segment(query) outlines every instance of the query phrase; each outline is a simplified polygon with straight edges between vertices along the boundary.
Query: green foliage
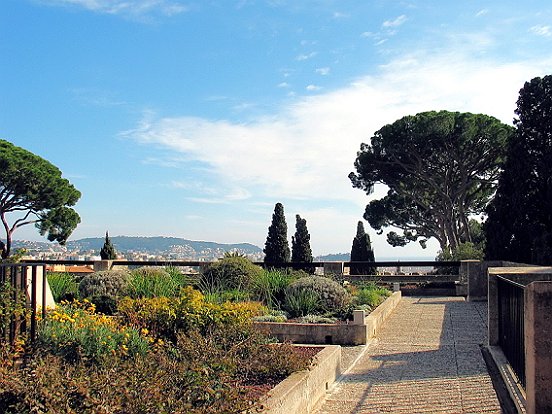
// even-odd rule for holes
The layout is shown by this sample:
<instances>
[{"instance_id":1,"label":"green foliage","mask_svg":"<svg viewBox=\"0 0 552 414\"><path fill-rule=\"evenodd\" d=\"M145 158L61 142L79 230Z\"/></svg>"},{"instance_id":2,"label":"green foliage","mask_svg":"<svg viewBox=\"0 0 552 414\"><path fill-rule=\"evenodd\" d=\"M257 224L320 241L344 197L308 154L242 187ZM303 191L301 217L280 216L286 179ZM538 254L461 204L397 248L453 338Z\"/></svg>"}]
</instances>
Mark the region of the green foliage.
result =
<instances>
[{"instance_id":1,"label":"green foliage","mask_svg":"<svg viewBox=\"0 0 552 414\"><path fill-rule=\"evenodd\" d=\"M466 242L458 245L458 247L452 252L448 249L439 252L436 258L437 261L449 261L472 260L483 260L484 256L484 253L481 249L477 248L475 244L470 242Z\"/></svg>"},{"instance_id":2,"label":"green foliage","mask_svg":"<svg viewBox=\"0 0 552 414\"><path fill-rule=\"evenodd\" d=\"M30 224L35 224L41 235L48 234L48 240L64 244L72 232L80 222L80 217L71 207L77 202L81 194L66 179L62 178L60 170L49 162L38 156L5 140L0 140L0 189L2 196L0 203L0 213L6 235L6 243L0 242L3 260L10 255L13 233L17 228ZM13 212L23 213L9 225L6 216Z\"/></svg>"},{"instance_id":3,"label":"green foliage","mask_svg":"<svg viewBox=\"0 0 552 414\"><path fill-rule=\"evenodd\" d=\"M15 288L8 282L0 283L0 358L4 355L9 354L12 358L20 356L25 351L24 347L26 339L25 336L19 329L21 323L30 317L30 308L26 306L26 296L24 292ZM4 342L10 329L12 322L15 326L15 346ZM2 362L0 359L0 366Z\"/></svg>"},{"instance_id":4,"label":"green foliage","mask_svg":"<svg viewBox=\"0 0 552 414\"><path fill-rule=\"evenodd\" d=\"M104 244L101 249L100 252L100 256L102 260L115 260L117 257L116 251L113 245L112 244L107 231L106 230L106 234Z\"/></svg>"},{"instance_id":5,"label":"green foliage","mask_svg":"<svg viewBox=\"0 0 552 414\"><path fill-rule=\"evenodd\" d=\"M254 281L260 277L263 272L262 268L252 263L249 259L238 256L225 257L216 262L209 264L202 272L199 283L201 288L207 291L232 289L249 290L253 285Z\"/></svg>"},{"instance_id":6,"label":"green foliage","mask_svg":"<svg viewBox=\"0 0 552 414\"><path fill-rule=\"evenodd\" d=\"M82 298L90 298L96 296L106 296L116 298L126 294L128 290L130 279L130 275L128 271L120 270L110 270L104 271L95 272L85 276L81 281L79 285L79 293Z\"/></svg>"},{"instance_id":7,"label":"green foliage","mask_svg":"<svg viewBox=\"0 0 552 414\"><path fill-rule=\"evenodd\" d=\"M187 284L188 278L175 268L171 269L164 268L142 267L130 271L130 278L128 290L128 295L135 298L140 297L156 297L158 296L173 297L178 295L181 288Z\"/></svg>"},{"instance_id":8,"label":"green foliage","mask_svg":"<svg viewBox=\"0 0 552 414\"><path fill-rule=\"evenodd\" d=\"M375 260L374 253L371 245L371 241L369 236L364 229L363 223L360 220L357 225L357 233L353 241L351 252L351 261L363 261L374 262ZM377 270L374 266L355 264L350 266L350 274L355 275L375 275Z\"/></svg>"},{"instance_id":9,"label":"green foliage","mask_svg":"<svg viewBox=\"0 0 552 414\"><path fill-rule=\"evenodd\" d=\"M163 297L132 299L127 297L118 302L118 313L128 325L140 328L146 328L155 335L175 342L178 332L187 332L196 329L203 333L224 325L235 325L247 330L253 316L264 314L264 308L257 302L228 302L218 303L208 302L202 293L190 287L185 287L178 298L167 298Z\"/></svg>"},{"instance_id":10,"label":"green foliage","mask_svg":"<svg viewBox=\"0 0 552 414\"><path fill-rule=\"evenodd\" d=\"M371 310L373 309L383 302L391 293L389 290L378 286L374 283L365 283L357 288L353 296L354 297L353 301L356 308L363 306L367 307Z\"/></svg>"},{"instance_id":11,"label":"green foliage","mask_svg":"<svg viewBox=\"0 0 552 414\"><path fill-rule=\"evenodd\" d=\"M286 287L293 281L299 277L294 273L279 269L264 269L262 273L254 280L252 290L253 298L261 302L270 308L279 308L284 300Z\"/></svg>"},{"instance_id":12,"label":"green foliage","mask_svg":"<svg viewBox=\"0 0 552 414\"><path fill-rule=\"evenodd\" d=\"M338 322L338 318L321 316L322 315L314 315L308 314L297 319L297 322L302 323L308 323L329 324L334 324Z\"/></svg>"},{"instance_id":13,"label":"green foliage","mask_svg":"<svg viewBox=\"0 0 552 414\"><path fill-rule=\"evenodd\" d=\"M537 77L526 83L520 92L515 113L519 117L515 120L516 132L508 148L508 155L495 197L488 209L488 219L484 226L487 239L486 257L491 260L506 260L523 263L546 265L552 264L552 179L552 148L551 144L552 124L552 74L541 78Z\"/></svg>"},{"instance_id":14,"label":"green foliage","mask_svg":"<svg viewBox=\"0 0 552 414\"><path fill-rule=\"evenodd\" d=\"M403 230L403 234L391 233L387 240L394 246L404 245L409 242L420 240L423 248L428 238L435 237L443 250L447 247L454 249L463 241L472 242L468 219L470 215L482 213L496 189L496 182L503 163L507 144L513 132L512 128L489 116L477 114L441 111L420 113L414 116L407 116L378 130L371 139L369 144L362 144L355 163L356 172L348 175L354 186L371 194L376 183L383 183L390 188L385 198L371 201L367 206L364 217L374 229L381 231L386 227L393 226Z\"/></svg>"},{"instance_id":15,"label":"green foliage","mask_svg":"<svg viewBox=\"0 0 552 414\"><path fill-rule=\"evenodd\" d=\"M302 316L309 314L322 313L340 313L345 311L351 303L351 298L347 291L336 282L324 277L316 276L309 276L297 280L289 285L286 291L286 299L284 307L290 314Z\"/></svg>"},{"instance_id":16,"label":"green foliage","mask_svg":"<svg viewBox=\"0 0 552 414\"><path fill-rule=\"evenodd\" d=\"M310 235L307 228L306 220L301 218L300 215L296 215L296 230L295 234L292 238L292 262L305 262L309 263L313 262L312 251L310 245ZM313 274L315 270L314 266L302 270L308 273Z\"/></svg>"},{"instance_id":17,"label":"green foliage","mask_svg":"<svg viewBox=\"0 0 552 414\"><path fill-rule=\"evenodd\" d=\"M287 226L284 213L284 206L280 203L276 203L272 218L272 222L268 229L268 234L265 245L264 252L265 254L264 263L275 263L290 262L290 252L287 237Z\"/></svg>"},{"instance_id":18,"label":"green foliage","mask_svg":"<svg viewBox=\"0 0 552 414\"><path fill-rule=\"evenodd\" d=\"M137 329L122 326L114 319L104 315L96 314L95 306L88 302L64 302L54 310L49 312L46 319L40 326L38 337L38 346L52 354L61 356L68 361L85 361L91 363L106 363L112 355L126 356L145 355L149 349L149 342L146 338L142 337Z\"/></svg>"},{"instance_id":19,"label":"green foliage","mask_svg":"<svg viewBox=\"0 0 552 414\"><path fill-rule=\"evenodd\" d=\"M76 298L78 295L78 291L79 285L76 280L73 274L66 272L47 272L47 279L55 302L60 302L63 300L70 300Z\"/></svg>"}]
</instances>

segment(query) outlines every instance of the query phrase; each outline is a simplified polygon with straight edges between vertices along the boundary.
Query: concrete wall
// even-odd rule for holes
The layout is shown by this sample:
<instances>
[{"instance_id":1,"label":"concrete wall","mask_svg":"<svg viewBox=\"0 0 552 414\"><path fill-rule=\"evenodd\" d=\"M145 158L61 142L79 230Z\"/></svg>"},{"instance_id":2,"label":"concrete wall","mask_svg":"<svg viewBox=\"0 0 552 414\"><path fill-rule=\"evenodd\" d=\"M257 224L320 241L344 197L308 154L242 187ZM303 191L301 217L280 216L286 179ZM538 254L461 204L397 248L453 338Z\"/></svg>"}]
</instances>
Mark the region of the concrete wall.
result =
<instances>
[{"instance_id":1,"label":"concrete wall","mask_svg":"<svg viewBox=\"0 0 552 414\"><path fill-rule=\"evenodd\" d=\"M398 304L401 298L401 292L395 292L372 312L361 321L360 323L357 310L354 323L344 324L315 324L295 323L255 322L254 325L259 329L276 338L280 341L289 341L295 343L324 344L357 345L366 344L368 340L376 334L385 320Z\"/></svg>"},{"instance_id":2,"label":"concrete wall","mask_svg":"<svg viewBox=\"0 0 552 414\"><path fill-rule=\"evenodd\" d=\"M335 345L326 347L315 356L315 361L313 367L306 371L296 372L276 386L262 403L263 407L262 412L268 414L308 414L314 411L318 404L324 397L326 393L341 373L341 347Z\"/></svg>"}]
</instances>

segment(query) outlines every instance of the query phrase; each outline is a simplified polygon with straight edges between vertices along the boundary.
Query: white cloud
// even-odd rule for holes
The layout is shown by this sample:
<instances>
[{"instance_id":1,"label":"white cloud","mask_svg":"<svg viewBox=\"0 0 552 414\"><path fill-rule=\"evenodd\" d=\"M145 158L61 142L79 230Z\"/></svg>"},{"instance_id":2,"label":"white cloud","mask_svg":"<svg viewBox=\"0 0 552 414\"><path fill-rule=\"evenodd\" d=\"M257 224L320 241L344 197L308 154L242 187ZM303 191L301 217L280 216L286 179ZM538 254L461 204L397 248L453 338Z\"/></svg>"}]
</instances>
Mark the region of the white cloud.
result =
<instances>
[{"instance_id":1,"label":"white cloud","mask_svg":"<svg viewBox=\"0 0 552 414\"><path fill-rule=\"evenodd\" d=\"M277 85L279 89L280 88L289 88L290 86L290 84L286 82L282 82Z\"/></svg>"},{"instance_id":2,"label":"white cloud","mask_svg":"<svg viewBox=\"0 0 552 414\"><path fill-rule=\"evenodd\" d=\"M484 8L484 9L479 10L476 14L475 16L478 17L480 17L488 14L489 13L489 9Z\"/></svg>"},{"instance_id":3,"label":"white cloud","mask_svg":"<svg viewBox=\"0 0 552 414\"><path fill-rule=\"evenodd\" d=\"M405 15L401 15L399 16L393 20L387 20L383 22L382 27L387 28L395 28L400 26L407 21L407 16Z\"/></svg>"},{"instance_id":4,"label":"white cloud","mask_svg":"<svg viewBox=\"0 0 552 414\"><path fill-rule=\"evenodd\" d=\"M71 6L80 7L94 12L117 15L144 16L153 13L158 13L167 16L171 16L182 13L188 10L188 7L178 1L162 0L69 0L38 0L40 3L55 6Z\"/></svg>"},{"instance_id":5,"label":"white cloud","mask_svg":"<svg viewBox=\"0 0 552 414\"><path fill-rule=\"evenodd\" d=\"M308 91L317 91L321 89L321 87L317 85L311 84L310 84L304 88Z\"/></svg>"},{"instance_id":6,"label":"white cloud","mask_svg":"<svg viewBox=\"0 0 552 414\"><path fill-rule=\"evenodd\" d=\"M530 32L534 34L539 36L548 37L552 36L552 33L551 26L547 25L537 25L530 28Z\"/></svg>"},{"instance_id":7,"label":"white cloud","mask_svg":"<svg viewBox=\"0 0 552 414\"><path fill-rule=\"evenodd\" d=\"M328 67L321 67L323 68L318 68L314 71L317 73L323 76L325 76L329 74L330 72L330 68Z\"/></svg>"},{"instance_id":8,"label":"white cloud","mask_svg":"<svg viewBox=\"0 0 552 414\"><path fill-rule=\"evenodd\" d=\"M310 52L312 53L305 54L301 54L296 57L296 60L299 61L304 61L312 58L317 55L317 52Z\"/></svg>"},{"instance_id":9,"label":"white cloud","mask_svg":"<svg viewBox=\"0 0 552 414\"><path fill-rule=\"evenodd\" d=\"M292 104L283 107L269 116L259 117L247 123L239 123L226 120L213 120L188 116L162 117L146 114L138 127L121 135L142 143L167 149L172 155L177 154L203 164L211 173L218 187L233 189L220 192L221 196L198 196L192 201L205 202L227 202L245 199L252 194L265 199L312 200L322 206L330 204L337 200L355 204L362 210L368 198L359 190L353 189L346 175L353 170L353 162L361 142L367 142L375 131L403 116L429 110L467 111L492 115L511 125L518 92L524 82L536 76L544 75L552 61L513 63L500 63L448 53L440 56L422 54L403 57L380 67L377 73L361 77L346 87L330 92L295 98Z\"/></svg>"}]
</instances>

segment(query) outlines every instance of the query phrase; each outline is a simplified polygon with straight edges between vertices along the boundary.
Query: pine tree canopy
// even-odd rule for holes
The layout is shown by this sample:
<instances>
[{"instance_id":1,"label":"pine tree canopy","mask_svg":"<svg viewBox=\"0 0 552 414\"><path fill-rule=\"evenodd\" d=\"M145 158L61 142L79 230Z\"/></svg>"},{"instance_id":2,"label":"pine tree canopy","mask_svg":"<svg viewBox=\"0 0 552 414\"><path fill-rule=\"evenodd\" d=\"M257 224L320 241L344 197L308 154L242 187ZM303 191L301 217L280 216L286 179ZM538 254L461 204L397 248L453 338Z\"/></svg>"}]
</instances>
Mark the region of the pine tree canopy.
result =
<instances>
[{"instance_id":1,"label":"pine tree canopy","mask_svg":"<svg viewBox=\"0 0 552 414\"><path fill-rule=\"evenodd\" d=\"M268 234L265 245L264 252L265 254L264 263L281 263L290 261L290 251L287 238L287 226L284 213L284 206L280 203L276 203L272 218L272 222L268 229Z\"/></svg>"}]
</instances>

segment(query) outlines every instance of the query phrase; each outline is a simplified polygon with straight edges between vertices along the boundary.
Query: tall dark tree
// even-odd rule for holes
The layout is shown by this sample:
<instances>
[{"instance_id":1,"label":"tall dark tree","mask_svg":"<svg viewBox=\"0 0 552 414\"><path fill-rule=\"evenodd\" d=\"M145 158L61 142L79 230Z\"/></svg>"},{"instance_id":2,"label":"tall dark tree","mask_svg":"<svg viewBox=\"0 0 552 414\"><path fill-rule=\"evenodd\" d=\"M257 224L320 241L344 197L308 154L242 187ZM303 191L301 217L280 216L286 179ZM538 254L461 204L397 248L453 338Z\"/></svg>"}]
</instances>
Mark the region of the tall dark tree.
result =
<instances>
[{"instance_id":1,"label":"tall dark tree","mask_svg":"<svg viewBox=\"0 0 552 414\"><path fill-rule=\"evenodd\" d=\"M296 215L296 231L294 236L292 236L292 262L305 262L312 263L313 259L312 252L310 244L310 235L307 228L306 219L301 218L300 215ZM310 267L302 269L310 273L314 273L314 267Z\"/></svg>"},{"instance_id":2,"label":"tall dark tree","mask_svg":"<svg viewBox=\"0 0 552 414\"><path fill-rule=\"evenodd\" d=\"M287 226L284 213L284 206L280 203L276 203L272 218L272 222L268 229L268 234L265 245L264 252L265 254L264 263L275 263L290 262L290 251L287 236Z\"/></svg>"},{"instance_id":3,"label":"tall dark tree","mask_svg":"<svg viewBox=\"0 0 552 414\"><path fill-rule=\"evenodd\" d=\"M357 233L353 240L351 252L351 262L374 262L375 260L374 253L371 244L370 236L365 231L362 221L359 221L357 225ZM355 275L372 275L376 274L376 267L364 264L356 264L350 266L350 274Z\"/></svg>"},{"instance_id":4,"label":"tall dark tree","mask_svg":"<svg viewBox=\"0 0 552 414\"><path fill-rule=\"evenodd\" d=\"M384 227L393 226L404 230L402 235L390 231L387 242L394 246L401 246L418 239L423 248L428 238L435 237L439 242L442 250L448 249L453 250L463 241L472 242L468 217L483 212L495 190L497 180L503 163L507 143L514 129L489 116L466 113L441 111L420 113L414 116L407 116L377 131L369 144L362 144L355 163L356 172L349 175L354 187L362 189L368 194L372 193L375 184L380 183L387 185L389 189L385 197L370 202L366 208L364 217L375 230L382 231Z\"/></svg>"},{"instance_id":5,"label":"tall dark tree","mask_svg":"<svg viewBox=\"0 0 552 414\"><path fill-rule=\"evenodd\" d=\"M514 122L517 130L508 148L508 155L495 197L488 209L488 218L484 226L487 239L486 255L487 259L496 259L535 264L552 264L552 74L542 78L538 77L526 82L519 95L516 112L517 118Z\"/></svg>"},{"instance_id":6,"label":"tall dark tree","mask_svg":"<svg viewBox=\"0 0 552 414\"><path fill-rule=\"evenodd\" d=\"M13 233L19 228L26 225L34 224L42 235L47 234L48 240L64 244L73 231L80 222L80 216L71 207L75 205L81 194L69 181L63 178L60 170L49 162L38 156L5 140L0 140L0 219L5 231L5 242L0 240L1 259L5 259L10 255Z\"/></svg>"},{"instance_id":7,"label":"tall dark tree","mask_svg":"<svg viewBox=\"0 0 552 414\"><path fill-rule=\"evenodd\" d=\"M106 230L106 234L104 244L100 252L100 256L102 260L113 260L117 258L116 250L112 244L107 231Z\"/></svg>"}]
</instances>

